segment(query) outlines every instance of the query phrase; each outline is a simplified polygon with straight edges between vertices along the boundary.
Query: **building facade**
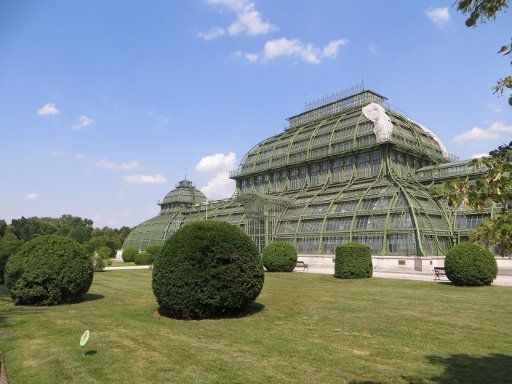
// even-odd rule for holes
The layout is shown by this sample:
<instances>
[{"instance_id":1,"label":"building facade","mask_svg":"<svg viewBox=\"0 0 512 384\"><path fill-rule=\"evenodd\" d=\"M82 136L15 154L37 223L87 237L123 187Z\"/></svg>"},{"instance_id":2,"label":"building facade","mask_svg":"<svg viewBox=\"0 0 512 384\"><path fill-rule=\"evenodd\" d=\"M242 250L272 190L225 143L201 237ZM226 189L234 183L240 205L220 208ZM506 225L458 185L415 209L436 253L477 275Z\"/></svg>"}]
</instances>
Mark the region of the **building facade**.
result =
<instances>
[{"instance_id":1,"label":"building facade","mask_svg":"<svg viewBox=\"0 0 512 384\"><path fill-rule=\"evenodd\" d=\"M259 143L248 152L231 176L236 182L236 190L232 198L220 201L210 201L187 180L182 181L160 202L161 214L134 228L123 245L143 249L152 243L162 244L177 228L192 221L208 219L226 221L243 229L261 249L270 242L279 240L294 244L300 254L332 255L336 247L346 242L358 242L368 245L376 255L428 256L445 254L454 243L466 240L469 232L494 212L490 207L483 213L443 206L432 197L431 191L453 177L466 176L471 179L479 176L483 171L463 161L457 161L449 155L441 141L429 130L388 105L384 97L370 90L358 88L311 104L301 113L288 119L290 125L282 132Z\"/></svg>"}]
</instances>

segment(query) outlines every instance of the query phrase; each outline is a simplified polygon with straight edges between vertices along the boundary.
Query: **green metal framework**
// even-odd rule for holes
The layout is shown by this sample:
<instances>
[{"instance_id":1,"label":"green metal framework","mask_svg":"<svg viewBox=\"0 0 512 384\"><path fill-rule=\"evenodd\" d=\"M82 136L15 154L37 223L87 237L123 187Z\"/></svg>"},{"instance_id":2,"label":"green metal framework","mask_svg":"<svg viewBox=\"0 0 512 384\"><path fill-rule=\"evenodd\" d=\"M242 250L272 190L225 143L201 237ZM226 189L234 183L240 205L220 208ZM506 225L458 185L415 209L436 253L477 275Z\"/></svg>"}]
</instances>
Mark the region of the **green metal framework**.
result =
<instances>
[{"instance_id":1,"label":"green metal framework","mask_svg":"<svg viewBox=\"0 0 512 384\"><path fill-rule=\"evenodd\" d=\"M207 219L226 221L243 228L261 249L271 241L280 240L294 244L300 254L332 254L338 245L351 241L356 241L370 246L374 254L387 255L443 255L455 241L465 239L468 233L493 212L491 208L485 213L449 209L438 204L429 193L430 188L450 178L462 175L476 178L482 170L474 169L465 162L453 161L437 138L429 131L387 105L383 96L368 90L360 90L327 103L318 103L311 109L289 119L290 127L283 132L267 139L252 148L242 161L238 169L229 175L237 182L234 198L210 203L192 184L186 186L192 198L185 202L176 200L181 184L167 195L160 215L143 223L134 229L125 242L125 246L135 246L143 250L150 243L162 243L180 226L193 221ZM365 116L362 108L370 104L382 106L393 130L387 139L379 141L376 132L376 123Z\"/></svg>"}]
</instances>

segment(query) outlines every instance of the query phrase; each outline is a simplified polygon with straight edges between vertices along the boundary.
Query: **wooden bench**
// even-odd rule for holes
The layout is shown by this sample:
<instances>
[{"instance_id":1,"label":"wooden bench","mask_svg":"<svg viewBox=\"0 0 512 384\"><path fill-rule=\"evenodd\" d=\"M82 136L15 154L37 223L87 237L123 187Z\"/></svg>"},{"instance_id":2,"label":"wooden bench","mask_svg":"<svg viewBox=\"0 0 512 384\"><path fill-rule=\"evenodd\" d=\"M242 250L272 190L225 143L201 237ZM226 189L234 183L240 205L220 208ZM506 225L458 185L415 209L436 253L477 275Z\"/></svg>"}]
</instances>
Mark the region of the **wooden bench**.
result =
<instances>
[{"instance_id":1,"label":"wooden bench","mask_svg":"<svg viewBox=\"0 0 512 384\"><path fill-rule=\"evenodd\" d=\"M446 276L445 269L444 267L434 267L435 281L438 280L440 280L442 276Z\"/></svg>"},{"instance_id":2,"label":"wooden bench","mask_svg":"<svg viewBox=\"0 0 512 384\"><path fill-rule=\"evenodd\" d=\"M308 265L309 264L307 264L303 261L299 261L301 260L297 261L296 266L295 268L300 267L298 268L303 268L303 271L308 270L309 270Z\"/></svg>"}]
</instances>

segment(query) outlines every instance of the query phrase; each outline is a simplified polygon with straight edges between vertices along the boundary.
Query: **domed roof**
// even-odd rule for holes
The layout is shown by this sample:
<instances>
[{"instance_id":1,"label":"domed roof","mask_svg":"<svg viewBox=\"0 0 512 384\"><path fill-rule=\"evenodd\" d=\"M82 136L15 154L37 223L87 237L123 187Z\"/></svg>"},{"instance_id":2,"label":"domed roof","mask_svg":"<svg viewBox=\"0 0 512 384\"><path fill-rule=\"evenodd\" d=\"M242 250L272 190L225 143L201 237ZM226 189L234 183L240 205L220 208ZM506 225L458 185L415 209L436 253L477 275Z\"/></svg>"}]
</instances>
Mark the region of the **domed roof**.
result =
<instances>
[{"instance_id":1,"label":"domed roof","mask_svg":"<svg viewBox=\"0 0 512 384\"><path fill-rule=\"evenodd\" d=\"M208 201L206 197L202 192L195 188L194 184L190 181L185 179L179 182L175 189L169 192L159 204L160 205L166 205L176 203L195 204L204 202Z\"/></svg>"},{"instance_id":2,"label":"domed roof","mask_svg":"<svg viewBox=\"0 0 512 384\"><path fill-rule=\"evenodd\" d=\"M289 118L290 126L284 131L261 142L250 150L243 159L238 170L234 172L232 176L269 171L302 162L323 159L326 155L340 154L388 142L401 146L406 152L414 152L423 157L429 157L435 164L447 161L448 154L442 142L428 129L395 111L385 102L386 98L366 89L361 93L340 100L302 113Z\"/></svg>"}]
</instances>

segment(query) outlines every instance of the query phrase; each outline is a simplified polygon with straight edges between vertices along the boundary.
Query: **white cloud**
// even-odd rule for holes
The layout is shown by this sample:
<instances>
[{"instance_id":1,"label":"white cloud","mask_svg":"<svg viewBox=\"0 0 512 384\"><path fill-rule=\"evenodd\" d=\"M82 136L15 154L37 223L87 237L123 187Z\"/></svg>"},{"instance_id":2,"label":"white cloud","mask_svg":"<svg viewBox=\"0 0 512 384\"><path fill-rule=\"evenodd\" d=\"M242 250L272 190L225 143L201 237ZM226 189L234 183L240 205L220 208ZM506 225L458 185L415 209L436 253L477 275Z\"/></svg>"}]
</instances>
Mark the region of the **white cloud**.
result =
<instances>
[{"instance_id":1,"label":"white cloud","mask_svg":"<svg viewBox=\"0 0 512 384\"><path fill-rule=\"evenodd\" d=\"M258 60L259 56L258 54L254 53L250 53L239 51L238 51L234 54L239 57L243 57L249 61L254 62Z\"/></svg>"},{"instance_id":2,"label":"white cloud","mask_svg":"<svg viewBox=\"0 0 512 384\"><path fill-rule=\"evenodd\" d=\"M230 151L227 155L222 153L217 153L213 155L206 156L201 159L196 166L195 169L200 172L219 172L228 171L236 168L237 163L236 160L236 154Z\"/></svg>"},{"instance_id":3,"label":"white cloud","mask_svg":"<svg viewBox=\"0 0 512 384\"><path fill-rule=\"evenodd\" d=\"M450 12L448 7L441 7L437 8L429 7L429 9L425 11L426 15L431 21L433 23L440 28L442 28L450 22L451 18Z\"/></svg>"},{"instance_id":4,"label":"white cloud","mask_svg":"<svg viewBox=\"0 0 512 384\"><path fill-rule=\"evenodd\" d=\"M60 157L64 156L64 152L59 150L54 150L50 151L50 153L52 156Z\"/></svg>"},{"instance_id":5,"label":"white cloud","mask_svg":"<svg viewBox=\"0 0 512 384\"><path fill-rule=\"evenodd\" d=\"M35 192L30 192L26 197L26 199L30 200L34 200L38 198L39 196L39 194Z\"/></svg>"},{"instance_id":6,"label":"white cloud","mask_svg":"<svg viewBox=\"0 0 512 384\"><path fill-rule=\"evenodd\" d=\"M73 154L73 157L78 160L82 160L86 158L86 156L82 154L78 153L74 153L76 154Z\"/></svg>"},{"instance_id":7,"label":"white cloud","mask_svg":"<svg viewBox=\"0 0 512 384\"><path fill-rule=\"evenodd\" d=\"M490 155L487 153L479 153L472 155L473 160L474 159L477 159L488 156Z\"/></svg>"},{"instance_id":8,"label":"white cloud","mask_svg":"<svg viewBox=\"0 0 512 384\"><path fill-rule=\"evenodd\" d=\"M106 159L102 159L95 162L95 165L100 168L111 170L127 170L140 169L141 165L136 161L132 161L121 163L117 163L111 162Z\"/></svg>"},{"instance_id":9,"label":"white cloud","mask_svg":"<svg viewBox=\"0 0 512 384\"><path fill-rule=\"evenodd\" d=\"M307 62L317 64L326 58L336 58L339 53L340 46L346 45L349 42L345 39L340 39L331 41L322 49L320 49L311 44L305 44L298 39L289 39L284 37L278 39L267 41L264 47L264 56L266 60L271 60L281 56L288 56L295 57Z\"/></svg>"},{"instance_id":10,"label":"white cloud","mask_svg":"<svg viewBox=\"0 0 512 384\"><path fill-rule=\"evenodd\" d=\"M225 34L225 32L224 28L220 27L214 27L212 28L206 32L201 32L197 33L197 36L202 39L206 41L210 41Z\"/></svg>"},{"instance_id":11,"label":"white cloud","mask_svg":"<svg viewBox=\"0 0 512 384\"><path fill-rule=\"evenodd\" d=\"M88 126L94 122L94 119L91 118L86 116L82 115L79 120L79 123L76 124L72 126L72 129L75 130L81 130L85 127Z\"/></svg>"},{"instance_id":12,"label":"white cloud","mask_svg":"<svg viewBox=\"0 0 512 384\"><path fill-rule=\"evenodd\" d=\"M368 46L369 52L372 55L376 55L380 53L380 52L379 48L377 44L373 42L370 42Z\"/></svg>"},{"instance_id":13,"label":"white cloud","mask_svg":"<svg viewBox=\"0 0 512 384\"><path fill-rule=\"evenodd\" d=\"M204 186L200 190L210 199L219 199L228 198L232 196L234 192L235 188L235 181L229 178L229 172L219 172Z\"/></svg>"},{"instance_id":14,"label":"white cloud","mask_svg":"<svg viewBox=\"0 0 512 384\"><path fill-rule=\"evenodd\" d=\"M56 115L61 113L59 109L56 107L54 103L47 103L42 107L37 109L36 111L38 116Z\"/></svg>"},{"instance_id":15,"label":"white cloud","mask_svg":"<svg viewBox=\"0 0 512 384\"><path fill-rule=\"evenodd\" d=\"M207 41L212 40L220 36L224 35L226 31L230 35L234 36L242 34L252 35L252 36L265 34L278 29L268 21L264 21L261 14L256 8L254 2L246 0L207 0L209 4L221 6L220 7L236 13L236 20L225 29L221 27L212 27L209 31L197 33L199 37Z\"/></svg>"},{"instance_id":16,"label":"white cloud","mask_svg":"<svg viewBox=\"0 0 512 384\"><path fill-rule=\"evenodd\" d=\"M166 178L162 175L160 174L156 174L154 175L131 175L123 176L123 178L126 183L135 184L162 184L166 182Z\"/></svg>"},{"instance_id":17,"label":"white cloud","mask_svg":"<svg viewBox=\"0 0 512 384\"><path fill-rule=\"evenodd\" d=\"M474 127L471 129L453 137L452 141L456 143L475 142L488 141L500 139L502 133L512 133L512 125L505 125L502 121L498 121L491 124L488 128L484 129L478 127Z\"/></svg>"},{"instance_id":18,"label":"white cloud","mask_svg":"<svg viewBox=\"0 0 512 384\"><path fill-rule=\"evenodd\" d=\"M219 153L203 157L196 166L195 169L200 172L213 174L213 176L201 190L209 199L220 199L232 196L235 188L235 182L229 178L229 171L235 169L237 165L236 154L232 152L227 153L229 154Z\"/></svg>"}]
</instances>

